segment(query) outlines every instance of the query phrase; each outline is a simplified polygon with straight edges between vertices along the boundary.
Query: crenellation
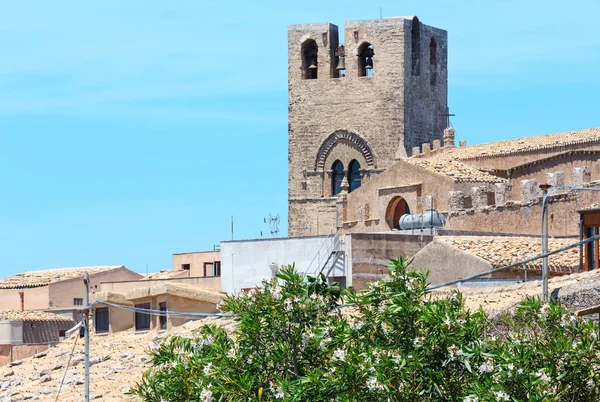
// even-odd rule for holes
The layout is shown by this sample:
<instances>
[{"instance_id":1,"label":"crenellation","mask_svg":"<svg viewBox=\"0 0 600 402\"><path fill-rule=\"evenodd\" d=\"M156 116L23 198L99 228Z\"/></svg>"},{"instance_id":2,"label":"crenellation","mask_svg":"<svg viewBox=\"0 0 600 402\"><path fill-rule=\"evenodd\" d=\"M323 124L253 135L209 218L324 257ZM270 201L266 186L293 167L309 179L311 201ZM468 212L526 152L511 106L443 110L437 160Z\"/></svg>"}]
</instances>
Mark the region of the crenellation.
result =
<instances>
[{"instance_id":1,"label":"crenellation","mask_svg":"<svg viewBox=\"0 0 600 402\"><path fill-rule=\"evenodd\" d=\"M585 167L577 167L573 168L573 186L575 187L579 187L583 186L591 181L591 171L589 167L587 166L583 166Z\"/></svg>"},{"instance_id":2,"label":"crenellation","mask_svg":"<svg viewBox=\"0 0 600 402\"><path fill-rule=\"evenodd\" d=\"M524 204L532 202L537 196L539 191L538 186L536 180L520 180L520 186L521 202Z\"/></svg>"}]
</instances>

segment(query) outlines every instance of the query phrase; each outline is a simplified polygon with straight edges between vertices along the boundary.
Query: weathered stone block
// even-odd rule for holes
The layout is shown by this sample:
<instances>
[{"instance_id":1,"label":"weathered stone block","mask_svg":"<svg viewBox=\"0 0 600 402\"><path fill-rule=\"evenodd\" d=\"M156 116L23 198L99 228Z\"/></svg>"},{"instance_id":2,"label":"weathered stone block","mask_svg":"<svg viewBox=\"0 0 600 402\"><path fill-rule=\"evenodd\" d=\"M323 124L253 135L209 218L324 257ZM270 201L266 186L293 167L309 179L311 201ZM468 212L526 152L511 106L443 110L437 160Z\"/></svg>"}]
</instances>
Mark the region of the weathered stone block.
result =
<instances>
[{"instance_id":1,"label":"weathered stone block","mask_svg":"<svg viewBox=\"0 0 600 402\"><path fill-rule=\"evenodd\" d=\"M410 155L414 156L418 156L420 153L420 147L416 146L418 147L412 147L412 154Z\"/></svg>"},{"instance_id":2,"label":"weathered stone block","mask_svg":"<svg viewBox=\"0 0 600 402\"><path fill-rule=\"evenodd\" d=\"M564 182L564 172L553 172L551 173L547 173L547 184L548 184L554 187L563 187L565 183Z\"/></svg>"},{"instance_id":3,"label":"weathered stone block","mask_svg":"<svg viewBox=\"0 0 600 402\"><path fill-rule=\"evenodd\" d=\"M459 143L459 147L463 147L467 146L467 141L465 140L461 140Z\"/></svg>"},{"instance_id":4,"label":"weathered stone block","mask_svg":"<svg viewBox=\"0 0 600 402\"><path fill-rule=\"evenodd\" d=\"M536 180L521 180L520 183L521 203L528 203L535 199L539 191L538 186Z\"/></svg>"},{"instance_id":5,"label":"weathered stone block","mask_svg":"<svg viewBox=\"0 0 600 402\"><path fill-rule=\"evenodd\" d=\"M476 187L472 187L471 189L472 207L476 210L481 210L488 206L488 197L486 188L481 186Z\"/></svg>"},{"instance_id":6,"label":"weathered stone block","mask_svg":"<svg viewBox=\"0 0 600 402\"><path fill-rule=\"evenodd\" d=\"M495 202L496 206L500 206L505 205L510 198L512 190L512 186L507 183L495 183Z\"/></svg>"},{"instance_id":7,"label":"weathered stone block","mask_svg":"<svg viewBox=\"0 0 600 402\"><path fill-rule=\"evenodd\" d=\"M429 154L431 150L431 145L429 143L426 143L422 144L422 153L425 155Z\"/></svg>"},{"instance_id":8,"label":"weathered stone block","mask_svg":"<svg viewBox=\"0 0 600 402\"><path fill-rule=\"evenodd\" d=\"M589 167L585 166L583 167L577 167L573 169L573 186L578 187L582 186L587 183L591 182L591 172Z\"/></svg>"},{"instance_id":9,"label":"weathered stone block","mask_svg":"<svg viewBox=\"0 0 600 402\"><path fill-rule=\"evenodd\" d=\"M444 129L443 139L443 143L444 147L455 147L455 131L451 128L447 127L449 128Z\"/></svg>"},{"instance_id":10,"label":"weathered stone block","mask_svg":"<svg viewBox=\"0 0 600 402\"><path fill-rule=\"evenodd\" d=\"M441 147L441 141L438 139L432 141L432 147L434 151L437 150L439 150Z\"/></svg>"},{"instance_id":11,"label":"weathered stone block","mask_svg":"<svg viewBox=\"0 0 600 402\"><path fill-rule=\"evenodd\" d=\"M460 191L450 191L449 194L448 201L448 205L449 211L450 213L459 211L464 209L464 193Z\"/></svg>"}]
</instances>

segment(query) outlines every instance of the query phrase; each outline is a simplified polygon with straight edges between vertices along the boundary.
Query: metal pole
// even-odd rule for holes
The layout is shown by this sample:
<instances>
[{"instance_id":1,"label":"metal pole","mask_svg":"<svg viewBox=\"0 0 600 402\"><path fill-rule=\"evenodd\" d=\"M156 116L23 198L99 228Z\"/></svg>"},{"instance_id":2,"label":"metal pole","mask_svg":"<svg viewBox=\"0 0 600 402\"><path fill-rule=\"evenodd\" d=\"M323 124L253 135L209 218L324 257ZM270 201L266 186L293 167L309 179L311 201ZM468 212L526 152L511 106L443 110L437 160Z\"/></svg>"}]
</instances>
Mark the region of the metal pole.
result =
<instances>
[{"instance_id":1,"label":"metal pole","mask_svg":"<svg viewBox=\"0 0 600 402\"><path fill-rule=\"evenodd\" d=\"M83 322L85 334L84 367L84 377L85 381L84 390L84 401L87 402L89 401L90 388L90 364L89 347L90 349L89 340L90 342L89 335L89 276L87 272L84 275L84 289L84 322Z\"/></svg>"},{"instance_id":2,"label":"metal pole","mask_svg":"<svg viewBox=\"0 0 600 402\"><path fill-rule=\"evenodd\" d=\"M231 219L231 240L234 240L234 217L232 214Z\"/></svg>"},{"instance_id":3,"label":"metal pole","mask_svg":"<svg viewBox=\"0 0 600 402\"><path fill-rule=\"evenodd\" d=\"M542 240L542 254L544 255L548 253L548 223L547 202L548 190L551 186L546 184L542 184L539 186L543 193L542 210L542 234L541 232ZM548 256L544 256L542 259L542 299L544 303L547 303L549 298L548 285Z\"/></svg>"}]
</instances>

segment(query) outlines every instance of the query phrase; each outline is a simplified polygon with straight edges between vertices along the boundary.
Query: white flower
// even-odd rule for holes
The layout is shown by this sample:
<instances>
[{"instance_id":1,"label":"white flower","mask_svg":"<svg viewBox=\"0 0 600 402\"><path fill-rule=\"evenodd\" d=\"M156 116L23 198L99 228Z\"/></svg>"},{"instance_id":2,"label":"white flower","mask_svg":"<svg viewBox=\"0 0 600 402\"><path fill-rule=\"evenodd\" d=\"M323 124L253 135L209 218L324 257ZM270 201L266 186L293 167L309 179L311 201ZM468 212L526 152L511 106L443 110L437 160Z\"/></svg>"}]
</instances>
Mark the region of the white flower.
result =
<instances>
[{"instance_id":1,"label":"white flower","mask_svg":"<svg viewBox=\"0 0 600 402\"><path fill-rule=\"evenodd\" d=\"M274 299L279 300L282 298L281 289L280 287L274 287L271 291L271 295Z\"/></svg>"},{"instance_id":2,"label":"white flower","mask_svg":"<svg viewBox=\"0 0 600 402\"><path fill-rule=\"evenodd\" d=\"M213 399L214 401L212 390L211 392L210 387L209 385L209 389L203 389L200 396L200 400L203 402L213 402Z\"/></svg>"},{"instance_id":3,"label":"white flower","mask_svg":"<svg viewBox=\"0 0 600 402\"><path fill-rule=\"evenodd\" d=\"M586 383L587 388L591 390L595 389L596 388L594 380L591 377Z\"/></svg>"},{"instance_id":4,"label":"white flower","mask_svg":"<svg viewBox=\"0 0 600 402\"><path fill-rule=\"evenodd\" d=\"M507 365L508 370L512 371L513 369L514 371L514 364L510 363Z\"/></svg>"},{"instance_id":5,"label":"white flower","mask_svg":"<svg viewBox=\"0 0 600 402\"><path fill-rule=\"evenodd\" d=\"M345 354L344 350L340 349L336 349L333 354L333 360L340 361L345 361Z\"/></svg>"},{"instance_id":6,"label":"white flower","mask_svg":"<svg viewBox=\"0 0 600 402\"><path fill-rule=\"evenodd\" d=\"M384 390L384 388L382 384L375 378L372 378L368 380L366 384L370 391L380 391Z\"/></svg>"},{"instance_id":7,"label":"white flower","mask_svg":"<svg viewBox=\"0 0 600 402\"><path fill-rule=\"evenodd\" d=\"M552 379L543 372L544 371L540 371L536 373L536 377L537 375L539 379L544 382L550 382L551 380Z\"/></svg>"},{"instance_id":8,"label":"white flower","mask_svg":"<svg viewBox=\"0 0 600 402\"><path fill-rule=\"evenodd\" d=\"M453 344L449 347L448 348L448 352L451 361L456 359L456 355L457 357L459 354L458 352L460 351L462 355L462 350L459 350L457 346Z\"/></svg>"},{"instance_id":9,"label":"white flower","mask_svg":"<svg viewBox=\"0 0 600 402\"><path fill-rule=\"evenodd\" d=\"M212 363L213 362L209 363L204 367L203 371L205 375L209 375L211 373L212 369Z\"/></svg>"},{"instance_id":10,"label":"white flower","mask_svg":"<svg viewBox=\"0 0 600 402\"><path fill-rule=\"evenodd\" d=\"M479 373L482 374L486 373L490 373L493 371L494 367L493 362L489 359L481 365L479 367Z\"/></svg>"},{"instance_id":11,"label":"white flower","mask_svg":"<svg viewBox=\"0 0 600 402\"><path fill-rule=\"evenodd\" d=\"M280 386L276 388L272 382L270 385L270 389L271 391L274 395L275 399L283 399L285 394L284 393L283 388Z\"/></svg>"},{"instance_id":12,"label":"white flower","mask_svg":"<svg viewBox=\"0 0 600 402\"><path fill-rule=\"evenodd\" d=\"M364 326L364 322L361 321L354 317L349 321L349 324L350 328L354 330L358 330L362 328Z\"/></svg>"},{"instance_id":13,"label":"white flower","mask_svg":"<svg viewBox=\"0 0 600 402\"><path fill-rule=\"evenodd\" d=\"M542 317L546 317L547 316L550 309L549 303L548 305L547 303L543 305L542 306L539 311L539 312Z\"/></svg>"},{"instance_id":14,"label":"white flower","mask_svg":"<svg viewBox=\"0 0 600 402\"><path fill-rule=\"evenodd\" d=\"M479 400L477 396L469 395L464 398L463 402L479 402Z\"/></svg>"},{"instance_id":15,"label":"white flower","mask_svg":"<svg viewBox=\"0 0 600 402\"><path fill-rule=\"evenodd\" d=\"M415 347L423 343L425 339L422 337L418 337L413 340L413 344Z\"/></svg>"},{"instance_id":16,"label":"white flower","mask_svg":"<svg viewBox=\"0 0 600 402\"><path fill-rule=\"evenodd\" d=\"M494 392L496 401L509 401L509 396L506 392L502 391L497 391L499 392Z\"/></svg>"},{"instance_id":17,"label":"white flower","mask_svg":"<svg viewBox=\"0 0 600 402\"><path fill-rule=\"evenodd\" d=\"M285 305L287 311L291 311L293 310L292 301L288 299L289 300L284 301Z\"/></svg>"},{"instance_id":18,"label":"white flower","mask_svg":"<svg viewBox=\"0 0 600 402\"><path fill-rule=\"evenodd\" d=\"M517 372L517 374L521 375L522 373L523 375L523 369L518 369Z\"/></svg>"}]
</instances>

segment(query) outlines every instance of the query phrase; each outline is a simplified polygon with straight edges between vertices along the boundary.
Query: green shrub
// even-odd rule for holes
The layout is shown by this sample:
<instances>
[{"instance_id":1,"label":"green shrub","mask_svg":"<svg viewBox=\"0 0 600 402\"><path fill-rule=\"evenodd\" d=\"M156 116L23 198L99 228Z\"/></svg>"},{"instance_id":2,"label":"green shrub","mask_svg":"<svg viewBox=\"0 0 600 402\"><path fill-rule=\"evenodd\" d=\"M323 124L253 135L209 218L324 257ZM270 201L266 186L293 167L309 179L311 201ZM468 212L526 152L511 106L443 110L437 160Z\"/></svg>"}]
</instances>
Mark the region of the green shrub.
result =
<instances>
[{"instance_id":1,"label":"green shrub","mask_svg":"<svg viewBox=\"0 0 600 402\"><path fill-rule=\"evenodd\" d=\"M147 402L212 401L485 401L597 401L600 369L597 340L597 326L590 321L577 318L555 302L545 305L535 298L527 299L514 309L491 322L482 310L471 312L465 308L459 291L446 298L434 297L426 291L426 274L409 270L410 260L398 259L391 262L388 278L372 284L365 292L341 291L337 285L327 285L325 278L304 277L290 267L281 270L275 279L248 293L226 298L221 311L234 314L238 325L235 334L229 335L221 328L211 325L202 326L193 339L175 336L166 338L152 354L151 366L133 392ZM341 302L352 306L340 309Z\"/></svg>"}]
</instances>

